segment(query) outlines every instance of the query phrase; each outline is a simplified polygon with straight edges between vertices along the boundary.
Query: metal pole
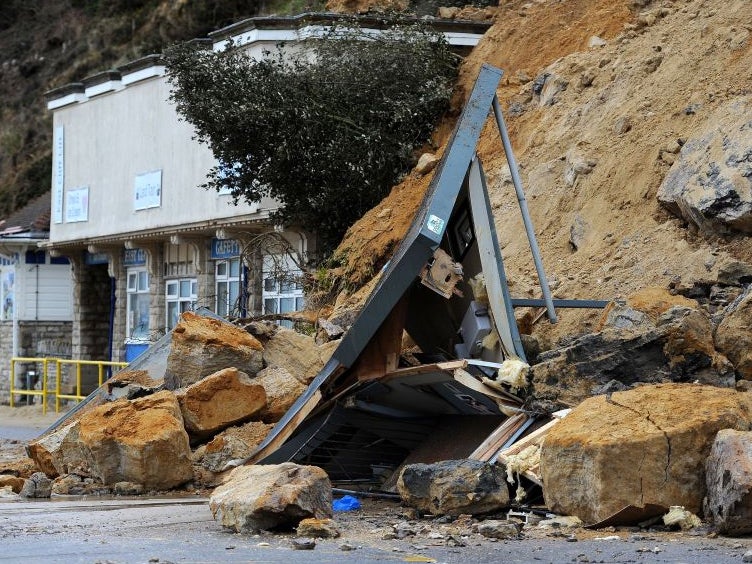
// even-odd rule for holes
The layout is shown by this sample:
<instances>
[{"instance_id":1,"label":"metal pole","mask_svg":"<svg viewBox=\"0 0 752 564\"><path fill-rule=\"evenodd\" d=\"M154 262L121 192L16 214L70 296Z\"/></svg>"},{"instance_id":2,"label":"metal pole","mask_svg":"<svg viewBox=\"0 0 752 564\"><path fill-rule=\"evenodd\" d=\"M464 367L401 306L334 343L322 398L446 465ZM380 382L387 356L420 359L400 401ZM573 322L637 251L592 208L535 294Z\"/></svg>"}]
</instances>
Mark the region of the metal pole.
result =
<instances>
[{"instance_id":1,"label":"metal pole","mask_svg":"<svg viewBox=\"0 0 752 564\"><path fill-rule=\"evenodd\" d=\"M492 105L506 155L522 216L527 236L529 242L547 311L547 315L551 323L557 323L557 317L541 258L534 232L516 161L513 153L506 126L498 100L498 96L494 95Z\"/></svg>"},{"instance_id":2,"label":"metal pole","mask_svg":"<svg viewBox=\"0 0 752 564\"><path fill-rule=\"evenodd\" d=\"M14 406L14 400L15 378L15 368L16 362L12 357L10 365L10 391L9 404L12 409Z\"/></svg>"}]
</instances>

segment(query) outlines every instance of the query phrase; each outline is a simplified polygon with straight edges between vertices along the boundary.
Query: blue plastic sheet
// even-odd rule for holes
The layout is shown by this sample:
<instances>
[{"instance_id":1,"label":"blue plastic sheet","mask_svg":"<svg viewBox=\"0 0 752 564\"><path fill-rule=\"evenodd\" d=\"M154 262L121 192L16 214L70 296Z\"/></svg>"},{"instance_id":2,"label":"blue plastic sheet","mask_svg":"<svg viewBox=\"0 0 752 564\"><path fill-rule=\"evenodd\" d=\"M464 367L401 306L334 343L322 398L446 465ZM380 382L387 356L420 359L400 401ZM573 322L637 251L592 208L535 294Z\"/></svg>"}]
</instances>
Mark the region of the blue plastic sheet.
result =
<instances>
[{"instance_id":1,"label":"blue plastic sheet","mask_svg":"<svg viewBox=\"0 0 752 564\"><path fill-rule=\"evenodd\" d=\"M361 505L360 501L356 498L350 495L346 495L341 498L333 500L333 511L352 511L360 509Z\"/></svg>"}]
</instances>

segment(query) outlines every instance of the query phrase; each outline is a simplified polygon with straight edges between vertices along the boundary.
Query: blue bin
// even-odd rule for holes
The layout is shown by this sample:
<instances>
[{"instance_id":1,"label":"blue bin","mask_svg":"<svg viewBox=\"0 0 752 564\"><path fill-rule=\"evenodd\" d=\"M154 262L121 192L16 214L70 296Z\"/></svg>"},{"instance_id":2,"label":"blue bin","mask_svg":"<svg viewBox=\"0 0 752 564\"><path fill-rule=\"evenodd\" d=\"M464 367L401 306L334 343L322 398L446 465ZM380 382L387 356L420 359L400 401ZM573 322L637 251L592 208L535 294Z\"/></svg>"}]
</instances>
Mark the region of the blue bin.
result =
<instances>
[{"instance_id":1,"label":"blue bin","mask_svg":"<svg viewBox=\"0 0 752 564\"><path fill-rule=\"evenodd\" d=\"M125 344L125 361L129 363L133 362L137 358L146 351L149 345L146 343L142 344Z\"/></svg>"}]
</instances>

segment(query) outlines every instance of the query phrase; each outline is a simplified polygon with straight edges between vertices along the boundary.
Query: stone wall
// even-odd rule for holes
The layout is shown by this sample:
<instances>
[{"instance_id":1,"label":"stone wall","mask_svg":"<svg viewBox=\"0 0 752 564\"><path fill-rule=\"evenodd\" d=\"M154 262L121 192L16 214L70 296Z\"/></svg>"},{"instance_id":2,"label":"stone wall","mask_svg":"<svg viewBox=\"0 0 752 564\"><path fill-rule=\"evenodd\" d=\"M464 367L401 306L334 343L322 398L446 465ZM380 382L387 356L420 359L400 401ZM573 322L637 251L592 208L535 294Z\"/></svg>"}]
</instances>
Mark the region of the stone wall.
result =
<instances>
[{"instance_id":1,"label":"stone wall","mask_svg":"<svg viewBox=\"0 0 752 564\"><path fill-rule=\"evenodd\" d=\"M43 357L70 358L71 352L71 345L72 323L64 321L19 321L18 338L18 356L27 357ZM10 376L10 361L12 357L13 333L13 323L9 321L0 322L0 404L9 404ZM40 377L29 382L35 385L37 389L41 388L41 376L43 369L42 364L18 363L16 367L16 387L26 388L27 382L26 373L33 370ZM49 368L48 389L54 390L56 370ZM14 401L25 401L26 396L17 396Z\"/></svg>"},{"instance_id":2,"label":"stone wall","mask_svg":"<svg viewBox=\"0 0 752 564\"><path fill-rule=\"evenodd\" d=\"M86 265L82 259L72 261L74 274L73 305L72 358L79 360L109 360L110 331L111 281L106 264L100 265ZM98 370L96 366L82 366L82 391L85 396L98 385Z\"/></svg>"}]
</instances>

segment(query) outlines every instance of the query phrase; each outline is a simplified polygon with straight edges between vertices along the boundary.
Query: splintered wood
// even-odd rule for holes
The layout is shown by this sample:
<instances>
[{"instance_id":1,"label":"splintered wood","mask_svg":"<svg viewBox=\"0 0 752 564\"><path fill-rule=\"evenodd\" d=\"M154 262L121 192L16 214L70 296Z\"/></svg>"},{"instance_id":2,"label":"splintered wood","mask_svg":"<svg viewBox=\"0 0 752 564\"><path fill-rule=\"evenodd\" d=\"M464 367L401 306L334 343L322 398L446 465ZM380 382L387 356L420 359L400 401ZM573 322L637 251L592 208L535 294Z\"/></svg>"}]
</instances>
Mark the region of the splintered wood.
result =
<instances>
[{"instance_id":1,"label":"splintered wood","mask_svg":"<svg viewBox=\"0 0 752 564\"><path fill-rule=\"evenodd\" d=\"M540 451L543 441L548 433L571 410L563 410L553 414L553 419L544 425L524 437L513 445L499 452L496 457L496 461L507 466L508 474L515 473L525 477L538 485L543 486L539 473L540 467Z\"/></svg>"},{"instance_id":2,"label":"splintered wood","mask_svg":"<svg viewBox=\"0 0 752 564\"><path fill-rule=\"evenodd\" d=\"M531 417L523 413L519 413L508 418L484 441L482 442L468 458L483 461L490 461L499 450Z\"/></svg>"}]
</instances>

